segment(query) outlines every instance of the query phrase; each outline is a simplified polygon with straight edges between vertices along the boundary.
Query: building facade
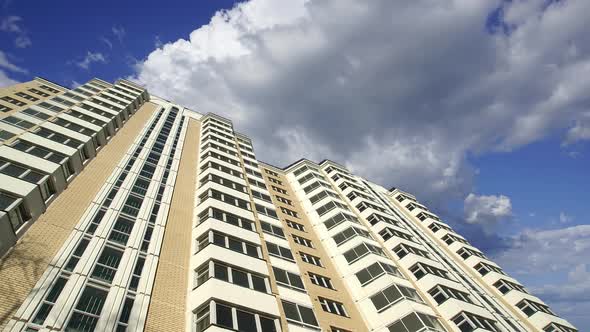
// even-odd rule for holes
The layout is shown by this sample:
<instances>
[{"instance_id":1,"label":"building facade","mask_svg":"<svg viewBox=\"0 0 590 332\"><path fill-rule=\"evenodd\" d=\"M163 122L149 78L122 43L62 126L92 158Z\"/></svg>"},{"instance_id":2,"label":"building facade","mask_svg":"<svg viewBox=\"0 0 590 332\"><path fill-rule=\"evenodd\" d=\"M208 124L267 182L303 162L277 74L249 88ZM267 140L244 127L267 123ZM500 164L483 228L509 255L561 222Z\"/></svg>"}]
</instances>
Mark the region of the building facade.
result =
<instances>
[{"instance_id":1,"label":"building facade","mask_svg":"<svg viewBox=\"0 0 590 332\"><path fill-rule=\"evenodd\" d=\"M395 188L389 190L355 175L336 162L300 160L282 169L257 160L250 138L234 131L232 121L213 114L201 114L174 103L148 94L144 88L123 79L112 84L96 78L72 90L38 77L32 81L0 90L0 251L0 329L7 331L249 331L264 332L293 331L463 332L470 331L524 331L567 332L578 331L438 217L412 195Z\"/></svg>"}]
</instances>

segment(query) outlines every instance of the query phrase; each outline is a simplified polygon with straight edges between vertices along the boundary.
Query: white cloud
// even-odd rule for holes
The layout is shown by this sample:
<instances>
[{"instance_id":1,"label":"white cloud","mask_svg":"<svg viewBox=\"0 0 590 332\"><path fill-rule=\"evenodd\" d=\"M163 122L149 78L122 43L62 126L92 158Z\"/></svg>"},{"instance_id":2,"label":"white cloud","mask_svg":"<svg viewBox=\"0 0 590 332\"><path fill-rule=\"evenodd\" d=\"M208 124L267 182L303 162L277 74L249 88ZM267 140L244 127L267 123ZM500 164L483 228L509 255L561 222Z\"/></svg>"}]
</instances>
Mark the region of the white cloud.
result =
<instances>
[{"instance_id":1,"label":"white cloud","mask_svg":"<svg viewBox=\"0 0 590 332\"><path fill-rule=\"evenodd\" d=\"M187 38L164 44L148 55L132 78L147 86L152 93L177 101L200 112L213 112L230 117L240 130L255 139L258 157L279 166L288 164L304 155L319 155L353 167L358 174L415 192L427 200L443 200L449 197L463 197L471 192L475 170L469 165L467 156L496 150L509 151L565 129L580 119L590 106L587 95L590 85L590 35L586 30L590 1L555 2L546 8L539 3L446 0L439 2L419 0L409 2L375 1L361 3L350 0L318 0L279 2L268 0L252 0L216 14L208 24L194 30ZM490 12L499 6L503 6L502 22L512 27L511 34L486 32L486 21ZM281 131L295 127L309 143L304 150Z\"/></svg>"},{"instance_id":2,"label":"white cloud","mask_svg":"<svg viewBox=\"0 0 590 332\"><path fill-rule=\"evenodd\" d=\"M586 140L590 140L590 112L587 112L582 114L582 115L568 131L562 146L566 146L577 142Z\"/></svg>"},{"instance_id":3,"label":"white cloud","mask_svg":"<svg viewBox=\"0 0 590 332\"><path fill-rule=\"evenodd\" d=\"M106 57L101 53L99 52L93 52L87 51L85 58L78 62L75 64L81 68L88 70L90 66L93 63L106 63L107 61Z\"/></svg>"},{"instance_id":4,"label":"white cloud","mask_svg":"<svg viewBox=\"0 0 590 332\"><path fill-rule=\"evenodd\" d=\"M495 224L501 220L510 219L512 216L512 207L510 199L506 196L502 195L478 195L471 193L464 199L464 210L466 222L472 224L480 224L486 226L490 226Z\"/></svg>"},{"instance_id":5,"label":"white cloud","mask_svg":"<svg viewBox=\"0 0 590 332\"><path fill-rule=\"evenodd\" d=\"M7 75L4 71L0 70L0 88L12 85L19 83L19 82L7 76Z\"/></svg>"},{"instance_id":6,"label":"white cloud","mask_svg":"<svg viewBox=\"0 0 590 332\"><path fill-rule=\"evenodd\" d=\"M122 27L113 26L111 30L112 30L112 32L119 41L121 44L126 34L126 30Z\"/></svg>"},{"instance_id":7,"label":"white cloud","mask_svg":"<svg viewBox=\"0 0 590 332\"><path fill-rule=\"evenodd\" d=\"M526 285L531 292L547 302L558 314L563 315L571 322L581 330L587 330L590 325L590 318L587 314L590 309L590 277L588 256L590 258L590 225L578 225L559 229L545 230L528 230L514 237L509 248L496 254L492 259Z\"/></svg>"},{"instance_id":8,"label":"white cloud","mask_svg":"<svg viewBox=\"0 0 590 332\"><path fill-rule=\"evenodd\" d=\"M20 67L14 64L9 61L7 56L4 52L0 51L0 68L4 68L10 71L14 72L23 73L27 73L27 70Z\"/></svg>"},{"instance_id":9,"label":"white cloud","mask_svg":"<svg viewBox=\"0 0 590 332\"><path fill-rule=\"evenodd\" d=\"M24 32L23 28L18 23L22 21L22 18L18 16L8 16L1 19L0 24L0 31L10 32L15 33L20 33Z\"/></svg>"},{"instance_id":10,"label":"white cloud","mask_svg":"<svg viewBox=\"0 0 590 332\"><path fill-rule=\"evenodd\" d=\"M27 70L16 65L11 62L8 57L4 52L0 51L0 68L6 69L8 71L16 73L23 73L23 74L28 72ZM0 87L10 86L19 83L14 79L10 78L4 70L0 69Z\"/></svg>"},{"instance_id":11,"label":"white cloud","mask_svg":"<svg viewBox=\"0 0 590 332\"><path fill-rule=\"evenodd\" d=\"M18 16L8 16L1 19L0 24L0 31L16 34L15 43L16 48L24 48L28 47L32 45L31 39L27 36L27 32L21 25L23 19Z\"/></svg>"},{"instance_id":12,"label":"white cloud","mask_svg":"<svg viewBox=\"0 0 590 332\"><path fill-rule=\"evenodd\" d=\"M106 44L109 48L110 49L114 48L112 43L108 38L104 37L100 37L99 40Z\"/></svg>"},{"instance_id":13,"label":"white cloud","mask_svg":"<svg viewBox=\"0 0 590 332\"><path fill-rule=\"evenodd\" d=\"M564 212L560 212L559 217L560 224L561 223L568 223L572 221L573 221L573 217L569 215Z\"/></svg>"}]
</instances>

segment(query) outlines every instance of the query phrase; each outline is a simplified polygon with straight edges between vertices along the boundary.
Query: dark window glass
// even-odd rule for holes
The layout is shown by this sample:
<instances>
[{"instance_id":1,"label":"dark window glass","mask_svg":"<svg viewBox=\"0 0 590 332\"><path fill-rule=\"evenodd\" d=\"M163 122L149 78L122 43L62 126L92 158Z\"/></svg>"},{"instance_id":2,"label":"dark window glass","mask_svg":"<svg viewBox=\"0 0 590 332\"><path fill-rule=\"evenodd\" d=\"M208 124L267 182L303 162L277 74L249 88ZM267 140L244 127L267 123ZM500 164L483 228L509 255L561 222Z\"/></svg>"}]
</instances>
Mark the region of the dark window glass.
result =
<instances>
[{"instance_id":1,"label":"dark window glass","mask_svg":"<svg viewBox=\"0 0 590 332\"><path fill-rule=\"evenodd\" d=\"M215 264L214 267L214 272L215 278L220 279L226 281L228 281L228 272L227 267L217 264Z\"/></svg>"},{"instance_id":2,"label":"dark window glass","mask_svg":"<svg viewBox=\"0 0 590 332\"><path fill-rule=\"evenodd\" d=\"M229 307L220 304L216 304L216 323L221 326L233 329L232 309Z\"/></svg>"},{"instance_id":3,"label":"dark window glass","mask_svg":"<svg viewBox=\"0 0 590 332\"><path fill-rule=\"evenodd\" d=\"M248 287L249 287L248 277L247 274L241 271L232 269L232 273L233 283L241 286Z\"/></svg>"},{"instance_id":4,"label":"dark window glass","mask_svg":"<svg viewBox=\"0 0 590 332\"><path fill-rule=\"evenodd\" d=\"M255 317L253 314L246 312L238 310L237 311L238 330L240 331L249 332L256 332L256 324Z\"/></svg>"}]
</instances>

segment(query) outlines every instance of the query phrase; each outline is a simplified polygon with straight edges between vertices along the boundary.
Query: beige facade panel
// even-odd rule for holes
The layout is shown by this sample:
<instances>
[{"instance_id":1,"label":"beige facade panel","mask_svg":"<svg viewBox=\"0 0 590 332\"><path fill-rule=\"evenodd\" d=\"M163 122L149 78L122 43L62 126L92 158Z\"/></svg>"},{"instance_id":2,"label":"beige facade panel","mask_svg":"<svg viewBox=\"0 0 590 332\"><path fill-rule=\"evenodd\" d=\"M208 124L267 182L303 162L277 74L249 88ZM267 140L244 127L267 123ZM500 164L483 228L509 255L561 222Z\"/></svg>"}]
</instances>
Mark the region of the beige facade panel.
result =
<instances>
[{"instance_id":1,"label":"beige facade panel","mask_svg":"<svg viewBox=\"0 0 590 332\"><path fill-rule=\"evenodd\" d=\"M73 228L77 224L90 203L141 130L157 108L154 103L146 103L140 109L108 144L102 150L92 162L70 183L68 187L49 207L29 229L6 256L0 261L0 299L0 329L2 329L30 292L48 266L49 263L71 233Z\"/></svg>"},{"instance_id":2,"label":"beige facade panel","mask_svg":"<svg viewBox=\"0 0 590 332\"><path fill-rule=\"evenodd\" d=\"M341 279L329 256L322 246L320 239L315 233L313 228L284 174L279 169L261 166L262 173L266 182L287 191L287 194L277 192L273 188L269 188L273 203L278 208L277 213L281 220L290 220L302 224L305 228L305 232L290 228L283 221L283 228L300 270L302 271L302 279L313 304L313 309L322 331L330 331L333 327L353 331L368 331L365 322L349 294L348 290ZM325 312L320 305L319 297L343 303L349 317L344 317L331 313ZM309 277L311 273L330 278L334 290L313 284ZM300 251L319 257L324 267L320 267L303 262L299 254ZM315 248L310 248L296 243L293 239L293 234L310 240ZM281 207L296 212L299 218L287 215L281 211ZM283 197L291 201L292 205L278 201L277 196ZM278 177L271 176L264 170L265 168L277 173ZM283 185L268 180L269 176L281 181ZM284 330L288 331L287 326L283 326Z\"/></svg>"},{"instance_id":3,"label":"beige facade panel","mask_svg":"<svg viewBox=\"0 0 590 332\"><path fill-rule=\"evenodd\" d=\"M179 167L177 181L174 189L156 274L152 296L147 315L145 329L147 331L182 331L185 327L186 299L188 286L189 266L191 251L192 208L194 201L197 163L198 159L199 135L200 125L199 121L187 117L188 125L181 157L182 161Z\"/></svg>"}]
</instances>

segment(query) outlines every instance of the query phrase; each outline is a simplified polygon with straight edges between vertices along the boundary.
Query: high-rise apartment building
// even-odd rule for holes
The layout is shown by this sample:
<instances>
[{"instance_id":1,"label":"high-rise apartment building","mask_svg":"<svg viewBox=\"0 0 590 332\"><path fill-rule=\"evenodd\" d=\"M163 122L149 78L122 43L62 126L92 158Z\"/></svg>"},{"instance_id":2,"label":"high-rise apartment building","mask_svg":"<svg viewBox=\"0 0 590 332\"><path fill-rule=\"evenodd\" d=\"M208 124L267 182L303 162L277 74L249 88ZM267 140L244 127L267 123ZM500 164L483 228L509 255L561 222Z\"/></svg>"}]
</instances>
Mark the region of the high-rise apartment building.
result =
<instances>
[{"instance_id":1,"label":"high-rise apartment building","mask_svg":"<svg viewBox=\"0 0 590 332\"><path fill-rule=\"evenodd\" d=\"M577 330L439 218L412 195L395 188L390 190L354 175L336 162L300 160L282 169L256 160L251 139L234 131L231 121L213 114L200 114L158 97L150 96L144 88L124 79L113 84L96 79L71 90L38 77L32 81L0 90L0 255L0 329L7 331L234 331L257 332L300 331L373 331L382 332L521 331L572 332Z\"/></svg>"}]
</instances>

